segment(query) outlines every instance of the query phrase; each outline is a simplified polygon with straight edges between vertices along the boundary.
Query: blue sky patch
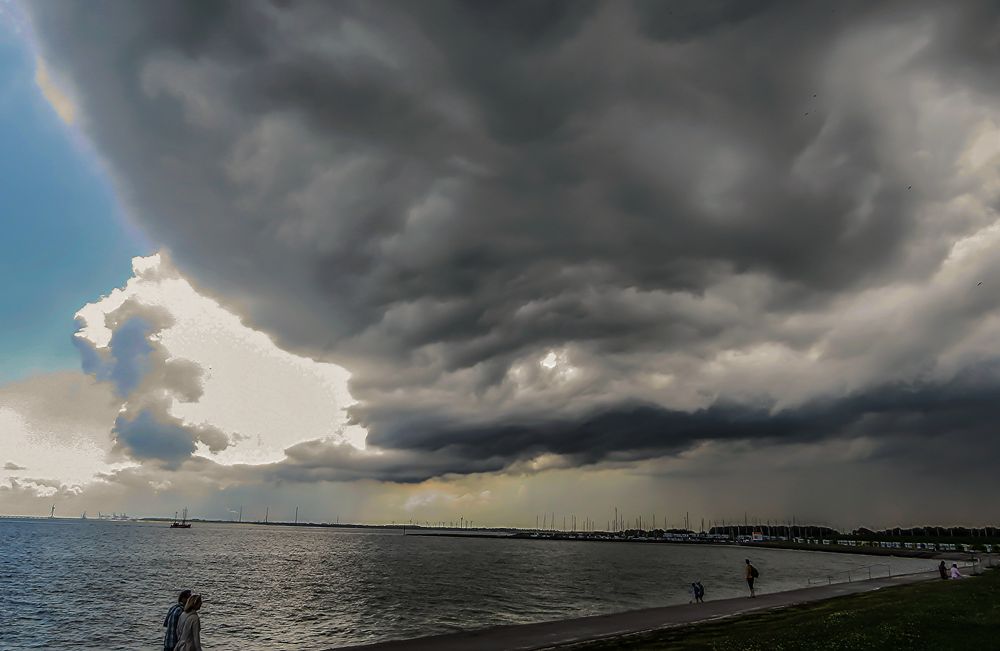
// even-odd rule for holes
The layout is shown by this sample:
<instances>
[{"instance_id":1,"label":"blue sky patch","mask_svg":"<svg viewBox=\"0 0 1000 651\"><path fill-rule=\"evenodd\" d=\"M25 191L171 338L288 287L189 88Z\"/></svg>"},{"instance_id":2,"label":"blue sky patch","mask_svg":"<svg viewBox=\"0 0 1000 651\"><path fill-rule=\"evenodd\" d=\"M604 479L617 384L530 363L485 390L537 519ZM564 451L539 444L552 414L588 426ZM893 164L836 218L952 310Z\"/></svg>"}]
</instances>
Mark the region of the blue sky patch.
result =
<instances>
[{"instance_id":1,"label":"blue sky patch","mask_svg":"<svg viewBox=\"0 0 1000 651\"><path fill-rule=\"evenodd\" d=\"M0 25L0 383L41 372L80 367L79 356L71 340L76 309L123 284L131 274L130 258L150 252L150 245L124 222L109 183L92 154L45 100L35 83L35 57L22 39Z\"/></svg>"}]
</instances>

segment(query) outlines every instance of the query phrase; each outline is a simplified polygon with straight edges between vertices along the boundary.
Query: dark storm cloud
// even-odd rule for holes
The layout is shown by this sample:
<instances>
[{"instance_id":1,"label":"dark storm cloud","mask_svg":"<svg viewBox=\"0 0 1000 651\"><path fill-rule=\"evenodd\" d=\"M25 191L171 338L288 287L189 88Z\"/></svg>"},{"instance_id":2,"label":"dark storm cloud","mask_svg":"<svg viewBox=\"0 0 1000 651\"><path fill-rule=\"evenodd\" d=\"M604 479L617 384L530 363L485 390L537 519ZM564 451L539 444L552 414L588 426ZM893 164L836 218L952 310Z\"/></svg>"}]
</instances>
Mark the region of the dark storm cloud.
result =
<instances>
[{"instance_id":1,"label":"dark storm cloud","mask_svg":"<svg viewBox=\"0 0 1000 651\"><path fill-rule=\"evenodd\" d=\"M259 469L251 467L247 470L248 474L289 481L317 481L321 480L342 481L369 479L405 483L418 483L432 477L453 473L461 474L500 471L511 463L510 457L488 455L480 453L473 457L463 454L464 450L439 449L432 454L426 454L420 451L387 450L374 454L365 453L348 444L322 441L307 441L288 448L285 461Z\"/></svg>"},{"instance_id":2,"label":"dark storm cloud","mask_svg":"<svg viewBox=\"0 0 1000 651\"><path fill-rule=\"evenodd\" d=\"M923 400L964 370L948 356L998 305L994 293L949 314L904 295L911 318L890 314L881 323L905 334L879 345L851 299L884 288L868 302L891 306L900 288L933 281L940 305L953 305L955 274L939 279L955 243L986 227L996 200L959 159L995 104L996 7L992 3L689 2L154 3L33 3L30 7L45 59L72 91L87 132L107 162L128 208L200 287L293 350L342 363L354 373L355 420L369 428L371 442L390 452L448 451L440 464L396 456L383 467L307 446L296 451L296 463L311 455L397 479L498 468L536 454L557 453L588 463L617 455L659 454L710 438L798 439L849 433L872 418L919 431L933 414L937 428L966 427L965 416L939 404L920 418L883 404L898 383L919 384ZM938 96L968 101L951 115L918 94L933 86ZM554 350L565 356L549 373L537 363ZM776 348L799 362L767 356ZM958 213L952 201L974 195ZM994 270L978 258L968 268Z\"/></svg>"},{"instance_id":3,"label":"dark storm cloud","mask_svg":"<svg viewBox=\"0 0 1000 651\"><path fill-rule=\"evenodd\" d=\"M410 450L431 453L442 452L456 459L527 459L533 454L553 453L571 458L577 464L592 464L608 459L634 459L666 455L690 448L694 443L716 440L747 440L759 444L819 441L833 437L896 437L919 450L927 440L944 434L962 436L995 447L994 424L1000 416L1000 361L970 369L968 374L948 382L901 384L878 387L845 399L819 401L793 409L774 411L764 408L716 404L708 408L687 412L646 405L616 408L571 419L493 424L481 428L450 429L448 423L410 423L396 414L389 421L407 427L407 436L392 431L388 423L368 439L374 445L384 444L379 437L384 433L388 442L406 441ZM458 464L448 472L461 472Z\"/></svg>"},{"instance_id":4,"label":"dark storm cloud","mask_svg":"<svg viewBox=\"0 0 1000 651\"><path fill-rule=\"evenodd\" d=\"M566 420L511 423L464 430L449 429L448 424L406 424L411 433L406 437L387 435L393 443L403 439L412 445L406 449L383 450L371 455L344 443L309 441L288 448L284 462L262 466L238 466L225 471L231 479L289 481L349 481L361 479L414 483L440 476L501 471L533 472L536 455L555 454L561 458L544 462L540 469L634 462L673 455L706 441L740 443L744 453L773 450L773 444L832 444L848 450L854 440L869 440L877 443L858 461L898 469L901 465L937 477L968 474L979 479L990 474L992 460L1000 451L993 424L1000 416L1000 366L995 364L980 366L969 377L942 384L887 386L860 396L775 413L733 405L690 412L668 410L650 405L627 407ZM712 475L712 469L701 462L692 469L692 476Z\"/></svg>"}]
</instances>

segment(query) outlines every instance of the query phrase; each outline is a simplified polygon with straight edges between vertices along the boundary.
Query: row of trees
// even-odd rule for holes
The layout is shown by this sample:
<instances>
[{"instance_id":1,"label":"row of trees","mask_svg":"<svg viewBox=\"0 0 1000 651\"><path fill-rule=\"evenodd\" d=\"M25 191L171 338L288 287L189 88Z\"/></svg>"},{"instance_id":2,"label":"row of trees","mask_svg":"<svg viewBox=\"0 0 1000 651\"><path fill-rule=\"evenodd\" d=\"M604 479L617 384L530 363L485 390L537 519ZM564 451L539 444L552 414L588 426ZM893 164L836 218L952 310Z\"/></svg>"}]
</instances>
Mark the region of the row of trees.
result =
<instances>
[{"instance_id":1,"label":"row of trees","mask_svg":"<svg viewBox=\"0 0 1000 651\"><path fill-rule=\"evenodd\" d=\"M1000 528L991 526L975 528L961 527L921 526L922 527L901 528L897 527L883 530L873 530L865 528L860 528L850 532L853 537L864 539L875 538L943 538L947 537L962 538L1000 538Z\"/></svg>"},{"instance_id":2,"label":"row of trees","mask_svg":"<svg viewBox=\"0 0 1000 651\"><path fill-rule=\"evenodd\" d=\"M820 538L826 538L842 535L836 530L826 526L792 525L729 525L725 526L712 526L707 533L715 535L724 535L728 537L735 538L750 536L755 532L759 532L768 537L782 537L793 538L797 537Z\"/></svg>"}]
</instances>

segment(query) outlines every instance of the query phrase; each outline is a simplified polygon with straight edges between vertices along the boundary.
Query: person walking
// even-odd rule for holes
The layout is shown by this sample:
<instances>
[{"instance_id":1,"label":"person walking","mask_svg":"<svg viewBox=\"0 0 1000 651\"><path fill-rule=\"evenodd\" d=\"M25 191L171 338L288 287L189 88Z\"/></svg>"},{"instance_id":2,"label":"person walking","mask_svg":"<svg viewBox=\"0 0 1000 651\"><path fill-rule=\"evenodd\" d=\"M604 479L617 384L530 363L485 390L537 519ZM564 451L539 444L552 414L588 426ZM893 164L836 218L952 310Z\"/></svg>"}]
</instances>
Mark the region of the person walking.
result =
<instances>
[{"instance_id":1,"label":"person walking","mask_svg":"<svg viewBox=\"0 0 1000 651\"><path fill-rule=\"evenodd\" d=\"M750 593L750 598L755 598L755 586L754 588L755 579L759 577L759 571L752 565L750 559L745 559L745 577Z\"/></svg>"},{"instance_id":2,"label":"person walking","mask_svg":"<svg viewBox=\"0 0 1000 651\"><path fill-rule=\"evenodd\" d=\"M173 604L168 611L163 625L165 629L163 644L164 651L174 651L177 641L177 622L184 610L184 606L191 595L191 590L183 590L178 597L177 603Z\"/></svg>"},{"instance_id":3,"label":"person walking","mask_svg":"<svg viewBox=\"0 0 1000 651\"><path fill-rule=\"evenodd\" d=\"M202 597L196 593L188 598L183 612L178 619L177 628L177 641L174 651L202 651L202 646L200 640L200 620L199 613L202 603Z\"/></svg>"},{"instance_id":4,"label":"person walking","mask_svg":"<svg viewBox=\"0 0 1000 651\"><path fill-rule=\"evenodd\" d=\"M942 560L938 567L939 574L941 579L944 580L948 579L948 571L944 560Z\"/></svg>"},{"instance_id":5,"label":"person walking","mask_svg":"<svg viewBox=\"0 0 1000 651\"><path fill-rule=\"evenodd\" d=\"M950 579L959 579L964 578L956 564L954 562L951 567L950 574Z\"/></svg>"},{"instance_id":6,"label":"person walking","mask_svg":"<svg viewBox=\"0 0 1000 651\"><path fill-rule=\"evenodd\" d=\"M699 581L694 584L695 591L695 595L697 603L704 603L704 599L705 591L704 587L700 581Z\"/></svg>"}]
</instances>

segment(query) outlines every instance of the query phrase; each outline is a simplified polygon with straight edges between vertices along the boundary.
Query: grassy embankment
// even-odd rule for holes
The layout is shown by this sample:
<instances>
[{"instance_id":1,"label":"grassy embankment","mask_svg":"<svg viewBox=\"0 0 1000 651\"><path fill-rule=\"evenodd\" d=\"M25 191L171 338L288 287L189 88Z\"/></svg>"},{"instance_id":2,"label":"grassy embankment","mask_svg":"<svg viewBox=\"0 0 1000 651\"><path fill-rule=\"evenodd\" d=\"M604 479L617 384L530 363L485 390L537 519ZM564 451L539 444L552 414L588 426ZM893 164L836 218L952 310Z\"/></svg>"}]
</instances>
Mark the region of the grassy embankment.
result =
<instances>
[{"instance_id":1,"label":"grassy embankment","mask_svg":"<svg viewBox=\"0 0 1000 651\"><path fill-rule=\"evenodd\" d=\"M896 587L738 618L591 643L573 648L588 651L618 651L628 649L657 650L711 650L715 651L892 649L911 650L994 649L1000 642L1000 570L991 570L981 576L958 581L939 581Z\"/></svg>"}]
</instances>

